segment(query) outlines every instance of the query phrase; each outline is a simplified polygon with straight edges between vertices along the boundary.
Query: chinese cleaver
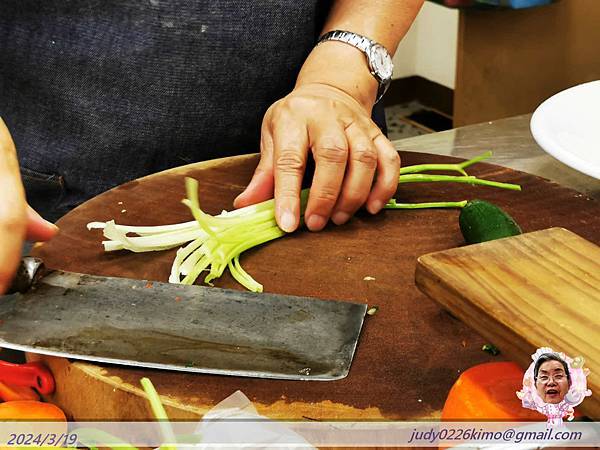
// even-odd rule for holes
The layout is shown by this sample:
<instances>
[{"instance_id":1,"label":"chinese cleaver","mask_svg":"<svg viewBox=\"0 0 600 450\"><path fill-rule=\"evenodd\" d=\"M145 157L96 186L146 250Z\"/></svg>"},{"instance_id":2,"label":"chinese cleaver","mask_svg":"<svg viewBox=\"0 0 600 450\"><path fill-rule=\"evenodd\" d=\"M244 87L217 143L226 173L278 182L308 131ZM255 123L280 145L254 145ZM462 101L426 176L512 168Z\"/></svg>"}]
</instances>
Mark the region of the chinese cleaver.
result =
<instances>
[{"instance_id":1,"label":"chinese cleaver","mask_svg":"<svg viewBox=\"0 0 600 450\"><path fill-rule=\"evenodd\" d=\"M47 270L39 259L24 257L9 295L0 296L0 347L91 361L180 371L294 380L333 380L343 378L348 374L365 316L367 305L354 303L284 295L246 292L193 285L193 286Z\"/></svg>"}]
</instances>

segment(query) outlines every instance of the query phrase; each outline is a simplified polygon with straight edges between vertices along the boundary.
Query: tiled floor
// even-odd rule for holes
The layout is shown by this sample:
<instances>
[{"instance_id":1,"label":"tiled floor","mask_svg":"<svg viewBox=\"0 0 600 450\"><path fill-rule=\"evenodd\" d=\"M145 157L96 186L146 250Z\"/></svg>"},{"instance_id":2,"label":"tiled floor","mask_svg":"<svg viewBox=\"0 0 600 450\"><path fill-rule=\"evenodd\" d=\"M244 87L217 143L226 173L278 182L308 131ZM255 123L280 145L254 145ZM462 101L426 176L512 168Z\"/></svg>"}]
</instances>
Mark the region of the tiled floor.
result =
<instances>
[{"instance_id":1,"label":"tiled floor","mask_svg":"<svg viewBox=\"0 0 600 450\"><path fill-rule=\"evenodd\" d=\"M430 132L425 127L419 126L405 118L415 112L422 109L424 106L414 100L413 102L395 105L385 108L386 119L388 130L388 136L391 141L395 140L422 135Z\"/></svg>"},{"instance_id":2,"label":"tiled floor","mask_svg":"<svg viewBox=\"0 0 600 450\"><path fill-rule=\"evenodd\" d=\"M388 128L388 135L391 140L395 140L422 135L437 131L443 131L453 128L452 118L448 115L438 110L424 105L416 100L411 102L389 106L385 109Z\"/></svg>"}]
</instances>

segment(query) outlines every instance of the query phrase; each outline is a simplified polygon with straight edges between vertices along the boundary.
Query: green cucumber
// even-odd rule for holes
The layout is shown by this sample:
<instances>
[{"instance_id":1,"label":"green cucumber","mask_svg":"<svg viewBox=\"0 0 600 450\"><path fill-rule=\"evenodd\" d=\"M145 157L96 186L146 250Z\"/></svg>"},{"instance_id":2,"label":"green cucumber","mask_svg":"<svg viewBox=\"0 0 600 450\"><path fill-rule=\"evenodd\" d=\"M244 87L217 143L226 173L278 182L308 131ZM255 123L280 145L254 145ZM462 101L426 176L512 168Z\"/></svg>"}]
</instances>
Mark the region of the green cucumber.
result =
<instances>
[{"instance_id":1,"label":"green cucumber","mask_svg":"<svg viewBox=\"0 0 600 450\"><path fill-rule=\"evenodd\" d=\"M483 242L521 234L521 229L514 219L499 207L486 201L476 199L468 202L462 209L459 218L460 229L466 242L470 244Z\"/></svg>"}]
</instances>

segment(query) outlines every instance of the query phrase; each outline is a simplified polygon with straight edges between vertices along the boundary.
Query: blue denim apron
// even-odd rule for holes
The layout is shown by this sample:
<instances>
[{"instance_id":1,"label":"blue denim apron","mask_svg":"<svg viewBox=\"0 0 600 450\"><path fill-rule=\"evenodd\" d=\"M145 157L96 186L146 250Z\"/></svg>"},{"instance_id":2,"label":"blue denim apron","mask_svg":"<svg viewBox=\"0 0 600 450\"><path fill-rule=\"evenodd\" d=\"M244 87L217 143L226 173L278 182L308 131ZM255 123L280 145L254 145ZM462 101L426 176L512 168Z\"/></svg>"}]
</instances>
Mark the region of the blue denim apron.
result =
<instances>
[{"instance_id":1,"label":"blue denim apron","mask_svg":"<svg viewBox=\"0 0 600 450\"><path fill-rule=\"evenodd\" d=\"M254 2L235 0L202 1L180 0L1 0L0 5L0 112L10 129L17 147L29 201L51 221L88 198L121 183L161 170L202 160L258 151L262 117L269 106L292 89L299 69L318 37L330 5L328 1L308 0L265 0Z\"/></svg>"}]
</instances>

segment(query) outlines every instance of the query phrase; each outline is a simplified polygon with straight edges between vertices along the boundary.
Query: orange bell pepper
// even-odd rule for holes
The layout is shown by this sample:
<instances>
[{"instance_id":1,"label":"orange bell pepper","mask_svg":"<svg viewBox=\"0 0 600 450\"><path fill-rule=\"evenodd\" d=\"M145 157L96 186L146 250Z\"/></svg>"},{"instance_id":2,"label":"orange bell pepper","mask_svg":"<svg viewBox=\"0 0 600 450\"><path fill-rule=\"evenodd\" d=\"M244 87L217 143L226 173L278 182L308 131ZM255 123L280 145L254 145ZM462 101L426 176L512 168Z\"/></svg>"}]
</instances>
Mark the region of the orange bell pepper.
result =
<instances>
[{"instance_id":1,"label":"orange bell pepper","mask_svg":"<svg viewBox=\"0 0 600 450\"><path fill-rule=\"evenodd\" d=\"M0 398L4 401L28 400L32 400L36 401L40 399L39 394L34 390L28 387L23 386L19 386L12 384L0 382Z\"/></svg>"},{"instance_id":2,"label":"orange bell pepper","mask_svg":"<svg viewBox=\"0 0 600 450\"><path fill-rule=\"evenodd\" d=\"M536 421L545 421L547 417L533 410L523 408L520 400L516 397L516 392L522 389L524 370L514 362L494 362L476 365L463 372L450 390L442 412L442 421L461 420Z\"/></svg>"},{"instance_id":3,"label":"orange bell pepper","mask_svg":"<svg viewBox=\"0 0 600 450\"><path fill-rule=\"evenodd\" d=\"M50 403L28 400L22 400L18 401L11 401L0 403L0 421L9 421L13 420L28 421L42 420L49 421L61 421L66 422L66 417L63 411L58 407Z\"/></svg>"},{"instance_id":4,"label":"orange bell pepper","mask_svg":"<svg viewBox=\"0 0 600 450\"><path fill-rule=\"evenodd\" d=\"M46 403L38 401L26 400L21 400L17 401L11 401L0 403L0 421L14 421L33 422L37 421L58 422L62 422L57 426L53 426L52 430L58 434L62 434L67 432L68 426L64 412L56 406L50 403ZM14 446L5 447L0 445L0 450L7 450L14 449ZM57 447L49 447L37 446L38 449L45 450L49 450ZM37 428L36 424L36 428L31 430L33 433Z\"/></svg>"}]
</instances>

